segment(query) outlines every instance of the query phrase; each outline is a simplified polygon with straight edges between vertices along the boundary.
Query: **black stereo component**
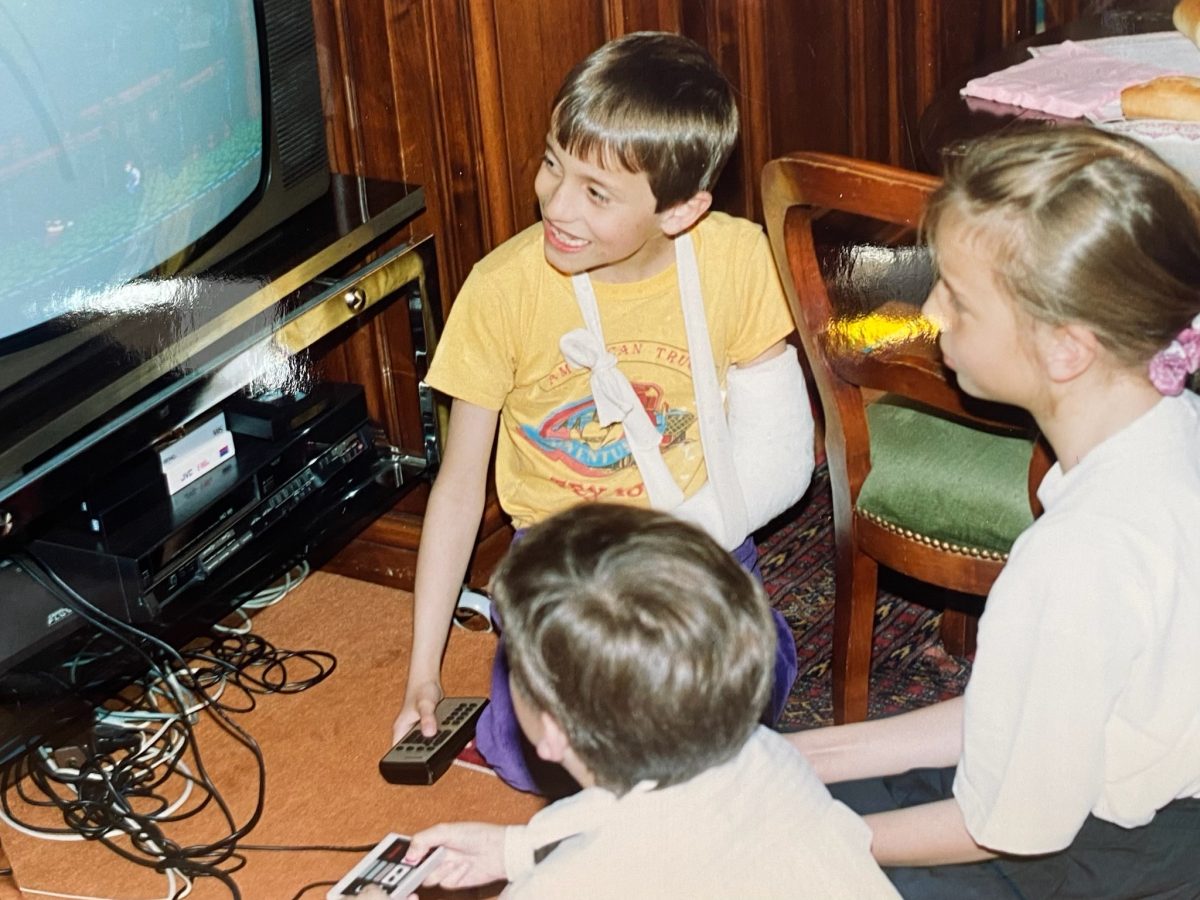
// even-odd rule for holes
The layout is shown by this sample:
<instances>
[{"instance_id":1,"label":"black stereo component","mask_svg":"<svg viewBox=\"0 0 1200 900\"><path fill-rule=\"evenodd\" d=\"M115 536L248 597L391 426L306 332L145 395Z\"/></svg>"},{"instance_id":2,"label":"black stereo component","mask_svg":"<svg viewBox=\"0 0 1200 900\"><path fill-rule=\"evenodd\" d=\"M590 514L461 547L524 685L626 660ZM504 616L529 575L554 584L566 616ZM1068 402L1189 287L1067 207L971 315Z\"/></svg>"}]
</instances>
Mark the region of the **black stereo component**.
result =
<instances>
[{"instance_id":1,"label":"black stereo component","mask_svg":"<svg viewBox=\"0 0 1200 900\"><path fill-rule=\"evenodd\" d=\"M315 498L335 499L367 477L376 458L376 427L369 421L361 386L325 382L313 389L320 401L307 407L318 411L292 429L271 430L269 439L235 431L236 455L173 495L144 489L145 463L135 462L115 484L104 488L104 497L130 496L129 502L107 504L93 501L91 508L117 510L99 530L75 519L63 523L32 543L31 552L92 604L125 621L140 623L157 621L164 607L191 585L210 578L240 554L281 526L286 517L307 505L322 506Z\"/></svg>"},{"instance_id":2,"label":"black stereo component","mask_svg":"<svg viewBox=\"0 0 1200 900\"><path fill-rule=\"evenodd\" d=\"M0 620L5 624L0 630L0 673L5 671L38 651L70 634L81 626L82 621L65 602L47 588L20 562L14 559L1 559L0 564Z\"/></svg>"},{"instance_id":3,"label":"black stereo component","mask_svg":"<svg viewBox=\"0 0 1200 900\"><path fill-rule=\"evenodd\" d=\"M282 393L261 394L256 396L236 395L225 402L224 411L229 427L236 433L248 435L266 440L281 440L303 428L305 424L325 411L335 398L326 391L318 389Z\"/></svg>"}]
</instances>

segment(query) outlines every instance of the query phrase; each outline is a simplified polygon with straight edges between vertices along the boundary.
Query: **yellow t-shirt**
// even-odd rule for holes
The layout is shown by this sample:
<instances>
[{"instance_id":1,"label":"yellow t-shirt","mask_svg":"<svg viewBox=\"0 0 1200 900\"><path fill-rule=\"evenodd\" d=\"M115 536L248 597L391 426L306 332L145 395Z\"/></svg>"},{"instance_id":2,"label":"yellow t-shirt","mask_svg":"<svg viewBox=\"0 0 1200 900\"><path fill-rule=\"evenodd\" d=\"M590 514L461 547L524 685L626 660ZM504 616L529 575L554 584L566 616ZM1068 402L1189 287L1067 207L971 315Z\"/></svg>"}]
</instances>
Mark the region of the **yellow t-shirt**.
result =
<instances>
[{"instance_id":1,"label":"yellow t-shirt","mask_svg":"<svg viewBox=\"0 0 1200 900\"><path fill-rule=\"evenodd\" d=\"M604 426L597 422L587 369L571 369L559 349L559 338L584 324L570 280L547 263L543 253L543 228L539 222L504 243L475 266L454 303L426 380L434 388L454 398L500 412L496 465L497 496L517 527L524 528L582 500L646 503L644 486L619 424ZM705 474L676 269L674 265L645 281L616 284L593 282L606 343L662 434L664 458L686 497L705 484ZM794 330L765 235L756 223L712 212L692 231L713 355L722 386L728 365L750 361Z\"/></svg>"}]
</instances>

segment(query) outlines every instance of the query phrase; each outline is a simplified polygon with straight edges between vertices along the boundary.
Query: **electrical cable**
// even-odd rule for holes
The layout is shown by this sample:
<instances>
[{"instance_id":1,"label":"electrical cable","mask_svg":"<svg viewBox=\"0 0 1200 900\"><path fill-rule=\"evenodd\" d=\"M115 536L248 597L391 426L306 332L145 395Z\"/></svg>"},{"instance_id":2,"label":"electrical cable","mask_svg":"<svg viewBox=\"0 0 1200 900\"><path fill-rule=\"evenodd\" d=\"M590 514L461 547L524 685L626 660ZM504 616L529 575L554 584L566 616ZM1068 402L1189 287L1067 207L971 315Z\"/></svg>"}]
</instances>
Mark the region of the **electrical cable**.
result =
<instances>
[{"instance_id":1,"label":"electrical cable","mask_svg":"<svg viewBox=\"0 0 1200 900\"><path fill-rule=\"evenodd\" d=\"M338 882L335 881L320 881L313 882L301 888L292 898L292 900L301 900L305 894L314 889L332 887Z\"/></svg>"},{"instance_id":2,"label":"electrical cable","mask_svg":"<svg viewBox=\"0 0 1200 900\"><path fill-rule=\"evenodd\" d=\"M279 580L260 591L238 595L233 599L237 607L231 612L241 621L236 625L226 625L219 623L212 626L214 631L222 633L244 634L250 631L250 618L243 610L260 610L276 604L306 580L311 571L308 560L302 560L290 568Z\"/></svg>"},{"instance_id":3,"label":"electrical cable","mask_svg":"<svg viewBox=\"0 0 1200 900\"><path fill-rule=\"evenodd\" d=\"M298 851L302 852L319 851L366 853L376 847L378 842L368 844L354 845L326 845L322 844L304 845L257 845L239 844L239 850L246 851Z\"/></svg>"},{"instance_id":4,"label":"electrical cable","mask_svg":"<svg viewBox=\"0 0 1200 900\"><path fill-rule=\"evenodd\" d=\"M146 661L149 674L116 698L125 708L98 708L90 748L72 748L81 759L61 760L44 748L38 755L0 769L0 817L19 830L50 840L97 840L126 860L162 872L169 877L169 898L181 898L189 894L194 877L213 877L226 886L235 900L241 898L231 874L246 865L242 851L261 845L238 845L261 818L266 772L258 745L228 714L253 710L258 694L300 692L320 683L336 669L336 657L321 650L282 650L246 629L214 628L212 637L179 650L95 607L32 553L26 565L34 578L105 635ZM258 770L258 792L253 814L240 826L206 772L191 728L202 711L253 754ZM210 843L184 847L170 840L160 826L192 817L214 803L230 834ZM56 807L66 828L33 827L16 819L8 800L8 787L30 807ZM306 562L289 571L281 584L260 593L261 606L276 603L308 575ZM176 775L183 779L184 789L172 801L163 794L163 786ZM365 852L375 845L312 847L279 848ZM26 778L45 799L36 799L25 788ZM197 769L194 774L182 758L189 751ZM190 808L184 808L196 787L202 792ZM230 687L240 692L241 702L225 696ZM128 839L131 850L115 843L119 836ZM156 654L172 662L167 669L155 658ZM185 884L176 891L176 874Z\"/></svg>"},{"instance_id":5,"label":"electrical cable","mask_svg":"<svg viewBox=\"0 0 1200 900\"><path fill-rule=\"evenodd\" d=\"M185 877L179 876L184 883L183 887L177 889L175 876L172 872L166 873L168 883L167 888L167 893L161 900L182 900L191 893L193 882ZM85 895L61 893L43 889L20 887L22 894L29 894L59 898L66 900L113 900L113 898L104 898Z\"/></svg>"},{"instance_id":6,"label":"electrical cable","mask_svg":"<svg viewBox=\"0 0 1200 900\"><path fill-rule=\"evenodd\" d=\"M105 845L116 854L136 864L168 872L174 870L182 876L211 876L226 884L236 900L241 898L236 886L217 866L229 857L228 843L248 832L261 815L265 774L261 754L252 738L232 723L223 721L223 715L218 709L213 718L247 747L255 757L259 770L258 802L249 822L239 828L235 822L232 812L208 777L186 713L177 719L186 731L199 777L192 780L205 785L231 832L231 836L207 845L183 848L170 842L152 819L136 815L124 795L103 764L94 771L110 790L104 802L86 798L81 789L78 803L59 803L65 822ZM178 694L177 686L145 647L145 642L186 666L178 652L161 640L114 618L87 601L31 553L26 570L44 587L59 597L84 619L143 658L151 670L159 675L177 709L183 712L189 707ZM134 852L121 847L108 835L114 830L122 832L130 839ZM5 817L15 821L6 793L0 800ZM51 802L64 800L52 788L44 792ZM4 781L9 779L16 767L5 767ZM144 860L138 853L151 857Z\"/></svg>"},{"instance_id":7,"label":"electrical cable","mask_svg":"<svg viewBox=\"0 0 1200 900\"><path fill-rule=\"evenodd\" d=\"M336 669L336 658L327 652L313 649L297 650L281 650L256 634L231 634L223 633L211 638L206 646L188 649L193 671L202 671L195 665L196 661L206 662L226 673L232 673L241 686L256 693L294 693L309 689L322 681ZM302 661L316 673L310 676L296 679L287 677L287 664L289 660ZM252 677L249 672L261 667L261 677Z\"/></svg>"}]
</instances>

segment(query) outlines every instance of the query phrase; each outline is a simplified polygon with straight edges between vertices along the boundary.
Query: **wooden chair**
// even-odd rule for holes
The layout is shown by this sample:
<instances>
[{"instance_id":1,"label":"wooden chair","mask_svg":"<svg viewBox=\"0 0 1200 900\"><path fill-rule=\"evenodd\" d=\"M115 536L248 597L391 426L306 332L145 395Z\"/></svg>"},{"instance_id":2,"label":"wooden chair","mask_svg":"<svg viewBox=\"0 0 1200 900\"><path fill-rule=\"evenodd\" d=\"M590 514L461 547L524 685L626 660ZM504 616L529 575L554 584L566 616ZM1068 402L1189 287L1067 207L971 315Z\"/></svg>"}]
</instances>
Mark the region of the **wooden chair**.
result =
<instances>
[{"instance_id":1,"label":"wooden chair","mask_svg":"<svg viewBox=\"0 0 1200 900\"><path fill-rule=\"evenodd\" d=\"M949 651L962 654L973 646L974 620L955 607L964 595L985 596L1004 563L1013 540L1038 511L1033 493L1050 461L1028 415L1014 408L976 401L958 390L942 363L935 336L918 311L934 280L929 253L914 237L925 202L938 183L935 178L879 164L819 153L794 153L766 164L762 181L767 230L820 401L833 502L836 551L836 588L833 660L834 717L837 722L859 721L867 717L878 569L881 565L953 593L943 618L942 638Z\"/></svg>"}]
</instances>

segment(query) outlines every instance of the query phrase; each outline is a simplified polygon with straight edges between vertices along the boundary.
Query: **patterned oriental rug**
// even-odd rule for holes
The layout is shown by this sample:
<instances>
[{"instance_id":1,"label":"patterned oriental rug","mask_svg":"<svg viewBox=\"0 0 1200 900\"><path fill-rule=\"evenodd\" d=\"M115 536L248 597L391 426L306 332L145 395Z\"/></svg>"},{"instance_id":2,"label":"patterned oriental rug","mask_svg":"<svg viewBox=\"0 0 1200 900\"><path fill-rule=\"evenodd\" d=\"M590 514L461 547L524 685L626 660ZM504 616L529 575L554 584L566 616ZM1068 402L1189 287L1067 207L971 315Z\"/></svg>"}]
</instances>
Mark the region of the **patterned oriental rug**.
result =
<instances>
[{"instance_id":1,"label":"patterned oriental rug","mask_svg":"<svg viewBox=\"0 0 1200 900\"><path fill-rule=\"evenodd\" d=\"M779 726L784 732L832 724L832 709L830 671L834 597L834 551L832 510L827 468L822 465L815 470L809 495L791 511L758 533L759 558L768 595L792 627L798 648L799 674ZM869 710L871 719L886 716L961 694L970 672L970 661L946 653L939 638L940 610L920 604L920 586L881 570L881 590L877 606Z\"/></svg>"}]
</instances>

